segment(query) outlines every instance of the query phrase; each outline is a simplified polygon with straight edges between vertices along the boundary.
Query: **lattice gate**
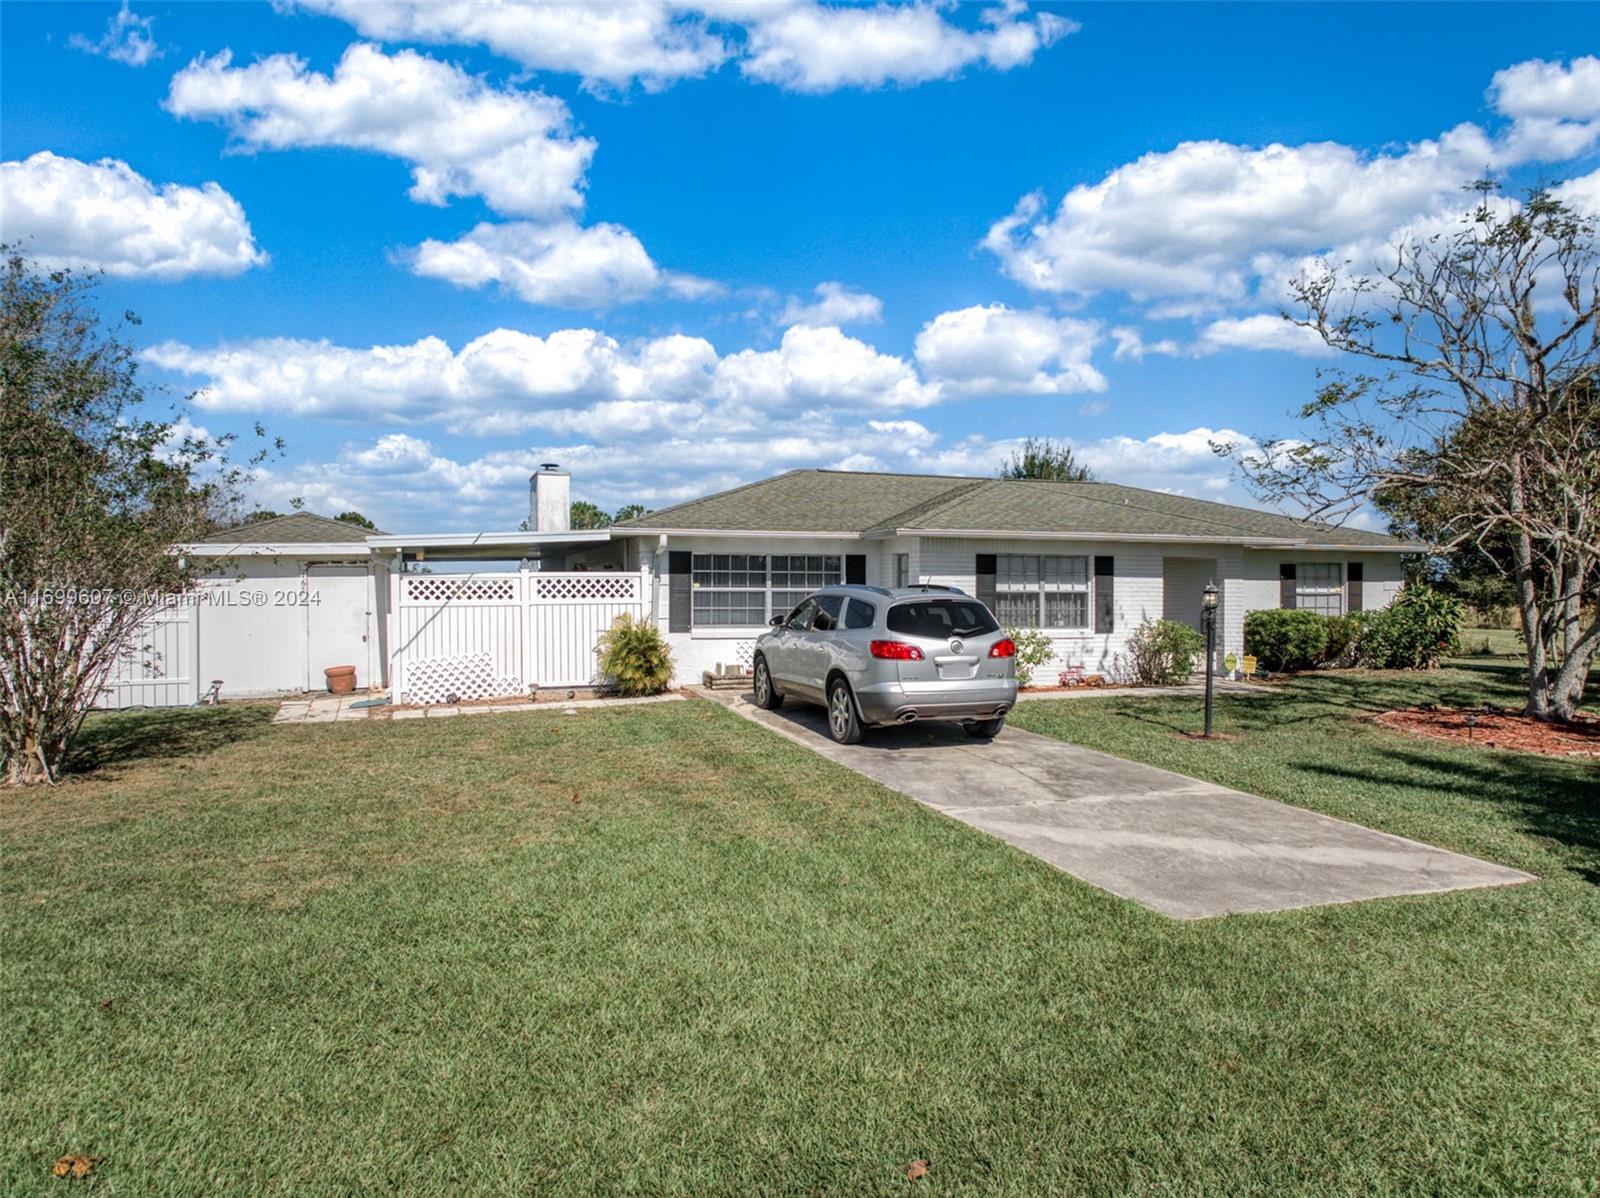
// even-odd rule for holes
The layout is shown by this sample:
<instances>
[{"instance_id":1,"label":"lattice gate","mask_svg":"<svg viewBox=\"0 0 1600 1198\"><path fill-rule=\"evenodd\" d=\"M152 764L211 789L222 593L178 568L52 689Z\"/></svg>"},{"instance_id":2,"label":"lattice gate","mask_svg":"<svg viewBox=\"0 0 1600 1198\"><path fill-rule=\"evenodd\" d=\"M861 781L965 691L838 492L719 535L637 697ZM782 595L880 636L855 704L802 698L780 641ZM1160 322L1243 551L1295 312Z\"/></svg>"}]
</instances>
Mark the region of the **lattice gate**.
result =
<instances>
[{"instance_id":1,"label":"lattice gate","mask_svg":"<svg viewBox=\"0 0 1600 1198\"><path fill-rule=\"evenodd\" d=\"M474 575L393 574L392 579L393 645L390 679L398 703L432 703L526 694L537 688L590 686L600 682L595 648L601 635L619 615L643 616L649 581L644 573L600 572L556 573L524 572Z\"/></svg>"}]
</instances>

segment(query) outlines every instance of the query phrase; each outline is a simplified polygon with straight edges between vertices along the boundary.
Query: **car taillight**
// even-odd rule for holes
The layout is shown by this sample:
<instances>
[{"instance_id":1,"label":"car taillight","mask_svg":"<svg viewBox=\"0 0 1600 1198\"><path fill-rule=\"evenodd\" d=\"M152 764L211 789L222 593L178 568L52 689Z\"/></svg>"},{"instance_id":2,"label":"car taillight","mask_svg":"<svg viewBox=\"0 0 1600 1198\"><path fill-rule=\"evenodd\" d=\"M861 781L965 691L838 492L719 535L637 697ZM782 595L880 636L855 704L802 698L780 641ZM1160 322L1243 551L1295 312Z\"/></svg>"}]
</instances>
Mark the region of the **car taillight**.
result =
<instances>
[{"instance_id":1,"label":"car taillight","mask_svg":"<svg viewBox=\"0 0 1600 1198\"><path fill-rule=\"evenodd\" d=\"M924 661L924 654L917 646L903 642L883 640L875 640L870 643L870 651L872 656L880 659L914 661Z\"/></svg>"},{"instance_id":2,"label":"car taillight","mask_svg":"<svg viewBox=\"0 0 1600 1198\"><path fill-rule=\"evenodd\" d=\"M1014 641L1008 638L1003 638L992 645L988 655L991 658L1007 658L1014 657L1016 653L1016 647Z\"/></svg>"}]
</instances>

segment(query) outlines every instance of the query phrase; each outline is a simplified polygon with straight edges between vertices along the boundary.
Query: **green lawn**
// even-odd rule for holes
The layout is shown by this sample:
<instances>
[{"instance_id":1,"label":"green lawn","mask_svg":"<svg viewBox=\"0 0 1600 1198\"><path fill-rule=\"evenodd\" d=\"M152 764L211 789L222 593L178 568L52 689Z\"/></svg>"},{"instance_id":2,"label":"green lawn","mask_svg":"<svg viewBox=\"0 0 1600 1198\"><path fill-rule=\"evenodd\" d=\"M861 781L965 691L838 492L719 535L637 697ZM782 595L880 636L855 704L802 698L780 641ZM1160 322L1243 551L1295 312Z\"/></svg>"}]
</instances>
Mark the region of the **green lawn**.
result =
<instances>
[{"instance_id":1,"label":"green lawn","mask_svg":"<svg viewBox=\"0 0 1600 1198\"><path fill-rule=\"evenodd\" d=\"M1310 679L1273 698L1224 701L1225 746L1182 743L1195 704L1102 699L1025 705L1017 721L1537 871L1544 880L1522 887L1180 925L1111 897L815 757L709 703L600 711L274 729L250 706L107 718L93 724L89 771L54 791L0 796L0 1028L0 1193L474 1193L879 1194L1592 1194L1600 1180L1594 1109L1600 1088L1600 774L1592 766L1439 749L1364 727L1361 709L1409 692L1451 701L1501 684L1482 669L1404 683ZM53 1182L49 1164L66 1151L104 1157L88 1182ZM902 1170L920 1157L932 1171L913 1185Z\"/></svg>"}]
</instances>

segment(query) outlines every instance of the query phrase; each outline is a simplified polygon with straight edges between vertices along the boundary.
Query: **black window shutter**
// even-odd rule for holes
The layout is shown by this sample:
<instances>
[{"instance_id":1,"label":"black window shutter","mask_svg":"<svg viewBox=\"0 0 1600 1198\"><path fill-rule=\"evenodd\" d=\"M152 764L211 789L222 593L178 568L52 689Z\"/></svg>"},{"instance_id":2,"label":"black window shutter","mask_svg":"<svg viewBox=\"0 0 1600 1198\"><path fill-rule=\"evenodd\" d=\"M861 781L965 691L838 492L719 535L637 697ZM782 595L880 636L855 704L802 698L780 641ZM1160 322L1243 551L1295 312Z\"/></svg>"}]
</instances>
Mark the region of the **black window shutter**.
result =
<instances>
[{"instance_id":1,"label":"black window shutter","mask_svg":"<svg viewBox=\"0 0 1600 1198\"><path fill-rule=\"evenodd\" d=\"M996 554L978 554L975 558L975 597L993 611L996 604L996 573L997 569Z\"/></svg>"},{"instance_id":2,"label":"black window shutter","mask_svg":"<svg viewBox=\"0 0 1600 1198\"><path fill-rule=\"evenodd\" d=\"M668 555L669 590L669 632L687 632L691 630L692 614L691 578L692 572L692 554L687 551L670 551Z\"/></svg>"},{"instance_id":3,"label":"black window shutter","mask_svg":"<svg viewBox=\"0 0 1600 1198\"><path fill-rule=\"evenodd\" d=\"M1280 608L1287 609L1295 609L1297 605L1296 598L1296 566L1292 563L1282 563L1280 567Z\"/></svg>"},{"instance_id":4,"label":"black window shutter","mask_svg":"<svg viewBox=\"0 0 1600 1198\"><path fill-rule=\"evenodd\" d=\"M865 584L865 576L866 558L864 554L851 554L845 556L844 562L845 568L845 576L844 581L848 584Z\"/></svg>"},{"instance_id":5,"label":"black window shutter","mask_svg":"<svg viewBox=\"0 0 1600 1198\"><path fill-rule=\"evenodd\" d=\"M1095 606L1095 632L1099 634L1110 633L1114 630L1115 616L1114 571L1114 558L1110 556L1095 556L1094 561L1094 573L1093 594Z\"/></svg>"},{"instance_id":6,"label":"black window shutter","mask_svg":"<svg viewBox=\"0 0 1600 1198\"><path fill-rule=\"evenodd\" d=\"M1363 595L1364 565L1360 562L1349 562L1346 566L1346 612L1357 612L1363 610Z\"/></svg>"}]
</instances>

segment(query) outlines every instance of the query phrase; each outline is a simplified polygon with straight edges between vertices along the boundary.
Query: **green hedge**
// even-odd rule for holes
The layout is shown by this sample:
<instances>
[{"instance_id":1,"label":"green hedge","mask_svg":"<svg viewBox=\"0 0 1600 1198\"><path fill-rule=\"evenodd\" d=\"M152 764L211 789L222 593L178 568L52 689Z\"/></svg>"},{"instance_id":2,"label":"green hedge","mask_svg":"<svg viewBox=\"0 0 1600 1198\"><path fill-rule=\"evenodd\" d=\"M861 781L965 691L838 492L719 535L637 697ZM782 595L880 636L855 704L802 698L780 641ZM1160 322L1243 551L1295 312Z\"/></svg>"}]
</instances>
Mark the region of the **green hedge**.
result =
<instances>
[{"instance_id":1,"label":"green hedge","mask_svg":"<svg viewBox=\"0 0 1600 1198\"><path fill-rule=\"evenodd\" d=\"M1245 652L1258 658L1263 666L1272 671L1291 671L1326 666L1363 666L1380 669L1430 669L1456 648L1464 607L1458 599L1423 584L1406 586L1389 608L1332 617L1295 609L1266 609L1246 614L1244 633Z\"/></svg>"},{"instance_id":2,"label":"green hedge","mask_svg":"<svg viewBox=\"0 0 1600 1198\"><path fill-rule=\"evenodd\" d=\"M1247 613L1244 627L1244 645L1246 654L1256 656L1268 670L1285 671L1307 669L1322 664L1326 658L1329 618L1312 612L1293 609L1266 609Z\"/></svg>"}]
</instances>

